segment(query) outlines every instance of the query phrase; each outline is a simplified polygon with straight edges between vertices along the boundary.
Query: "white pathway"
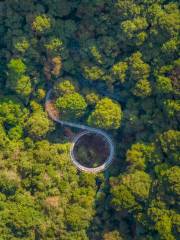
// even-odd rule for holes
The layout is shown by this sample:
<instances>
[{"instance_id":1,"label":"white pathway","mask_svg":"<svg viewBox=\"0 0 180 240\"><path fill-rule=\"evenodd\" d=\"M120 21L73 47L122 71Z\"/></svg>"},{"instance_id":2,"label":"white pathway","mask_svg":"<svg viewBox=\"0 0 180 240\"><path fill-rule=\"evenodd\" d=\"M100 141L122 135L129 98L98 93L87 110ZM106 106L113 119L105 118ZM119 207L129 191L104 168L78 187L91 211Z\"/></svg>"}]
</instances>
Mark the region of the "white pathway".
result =
<instances>
[{"instance_id":1,"label":"white pathway","mask_svg":"<svg viewBox=\"0 0 180 240\"><path fill-rule=\"evenodd\" d=\"M90 127L85 125L73 123L68 121L63 121L59 119L55 116L53 114L49 109L48 107L48 103L52 100L51 99L52 90L50 89L47 94L46 96L45 103L45 108L49 116L52 120L61 124L61 125L65 125L71 127L78 128L84 130L84 131L77 135L73 140L70 151L70 156L72 161L77 168L82 171L90 173L95 173L103 171L112 163L114 154L114 145L111 139L105 131L95 128ZM77 142L80 138L89 133L95 133L99 135L102 135L109 145L109 155L105 162L101 165L97 167L93 168L89 168L82 165L77 162L74 155L74 147Z\"/></svg>"}]
</instances>

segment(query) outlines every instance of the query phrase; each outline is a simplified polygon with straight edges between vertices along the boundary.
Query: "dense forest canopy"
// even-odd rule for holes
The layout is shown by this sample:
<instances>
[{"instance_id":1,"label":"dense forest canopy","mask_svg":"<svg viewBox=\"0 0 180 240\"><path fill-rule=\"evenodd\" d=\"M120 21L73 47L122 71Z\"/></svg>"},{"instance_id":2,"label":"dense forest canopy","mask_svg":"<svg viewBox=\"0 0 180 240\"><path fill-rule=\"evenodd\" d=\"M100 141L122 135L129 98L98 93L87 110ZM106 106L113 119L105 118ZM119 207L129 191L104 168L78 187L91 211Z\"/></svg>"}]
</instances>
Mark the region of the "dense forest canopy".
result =
<instances>
[{"instance_id":1,"label":"dense forest canopy","mask_svg":"<svg viewBox=\"0 0 180 240\"><path fill-rule=\"evenodd\" d=\"M179 4L177 0L31 0L0 0L0 7L0 240L136 240L176 240L180 234L180 217L179 212L180 190L180 133L179 129L180 113L180 71L179 48L180 19ZM111 135L116 147L116 153L113 164L104 172L95 175L79 172L70 160L69 152L71 141L77 130L63 127L49 119L44 107L46 93L52 87L55 98L54 104L63 119L103 129Z\"/></svg>"}]
</instances>

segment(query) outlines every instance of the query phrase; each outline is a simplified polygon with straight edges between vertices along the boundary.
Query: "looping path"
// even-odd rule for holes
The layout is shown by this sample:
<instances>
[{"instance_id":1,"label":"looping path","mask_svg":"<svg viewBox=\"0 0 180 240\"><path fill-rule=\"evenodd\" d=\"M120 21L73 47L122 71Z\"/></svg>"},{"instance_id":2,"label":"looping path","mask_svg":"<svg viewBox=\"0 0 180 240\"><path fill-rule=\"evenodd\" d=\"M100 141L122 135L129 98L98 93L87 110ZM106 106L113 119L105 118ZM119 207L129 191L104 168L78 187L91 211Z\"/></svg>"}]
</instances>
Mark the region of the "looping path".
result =
<instances>
[{"instance_id":1,"label":"looping path","mask_svg":"<svg viewBox=\"0 0 180 240\"><path fill-rule=\"evenodd\" d=\"M75 137L73 140L73 142L70 149L70 156L72 161L77 168L82 171L90 173L95 173L103 171L108 168L111 163L112 163L114 154L114 145L111 139L105 131L95 128L90 127L85 125L79 124L74 123L60 120L53 112L48 106L49 106L52 100L51 99L52 89L50 89L47 94L46 96L45 103L45 108L50 118L54 121L61 124L61 125L65 125L71 127L78 128L84 131L75 136ZM97 167L93 168L89 168L82 165L77 161L76 160L74 154L74 147L77 142L80 138L89 133L94 133L103 136L104 138L107 142L109 146L109 155L105 162L101 165Z\"/></svg>"}]
</instances>

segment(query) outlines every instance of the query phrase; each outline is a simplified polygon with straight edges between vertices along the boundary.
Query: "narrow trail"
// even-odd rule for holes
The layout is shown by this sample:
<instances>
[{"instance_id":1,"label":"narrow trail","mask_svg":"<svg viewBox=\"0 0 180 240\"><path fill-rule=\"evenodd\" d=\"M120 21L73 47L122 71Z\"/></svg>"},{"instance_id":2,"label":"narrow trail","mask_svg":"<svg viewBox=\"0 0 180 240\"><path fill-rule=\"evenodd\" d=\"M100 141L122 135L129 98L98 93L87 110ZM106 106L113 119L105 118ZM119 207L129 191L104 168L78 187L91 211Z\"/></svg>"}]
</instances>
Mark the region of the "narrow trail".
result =
<instances>
[{"instance_id":1,"label":"narrow trail","mask_svg":"<svg viewBox=\"0 0 180 240\"><path fill-rule=\"evenodd\" d=\"M114 145L112 140L106 132L100 129L95 128L80 124L72 123L74 122L64 121L60 120L49 106L50 105L52 101L51 99L52 89L50 89L47 93L45 100L45 109L51 119L56 122L62 125L63 127L63 125L71 127L76 128L83 130L83 132L82 132L75 136L75 137L73 140L70 150L70 156L72 161L77 168L82 171L90 173L95 173L103 171L108 168L111 163L112 163L114 155ZM105 162L101 165L97 167L93 168L89 168L82 165L77 161L76 160L74 154L74 147L80 138L89 133L94 133L103 136L109 145L109 155Z\"/></svg>"}]
</instances>

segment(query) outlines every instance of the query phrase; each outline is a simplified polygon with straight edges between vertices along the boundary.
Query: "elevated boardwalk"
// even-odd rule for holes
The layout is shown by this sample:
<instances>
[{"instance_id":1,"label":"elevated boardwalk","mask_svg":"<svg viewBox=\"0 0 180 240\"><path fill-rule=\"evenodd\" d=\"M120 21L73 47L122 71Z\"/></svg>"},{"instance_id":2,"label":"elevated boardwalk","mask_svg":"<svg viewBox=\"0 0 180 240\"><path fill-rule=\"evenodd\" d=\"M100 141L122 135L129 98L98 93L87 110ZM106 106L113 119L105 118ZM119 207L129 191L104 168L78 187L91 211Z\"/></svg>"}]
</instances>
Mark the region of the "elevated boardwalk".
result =
<instances>
[{"instance_id":1,"label":"elevated boardwalk","mask_svg":"<svg viewBox=\"0 0 180 240\"><path fill-rule=\"evenodd\" d=\"M109 136L106 132L100 129L94 128L84 125L71 122L63 121L59 119L59 115L58 111L54 108L52 98L51 100L52 89L50 89L47 94L46 96L45 103L45 109L52 120L62 125L65 125L70 127L77 128L82 130L84 131L80 133L74 137L70 150L70 156L72 161L77 168L82 171L90 173L97 173L106 170L112 162L113 161L114 153L114 145L111 138ZM104 137L104 138L107 142L109 146L109 155L105 162L101 165L97 167L93 168L89 168L82 165L76 161L74 154L74 147L77 142L80 138L89 133L95 133Z\"/></svg>"}]
</instances>

